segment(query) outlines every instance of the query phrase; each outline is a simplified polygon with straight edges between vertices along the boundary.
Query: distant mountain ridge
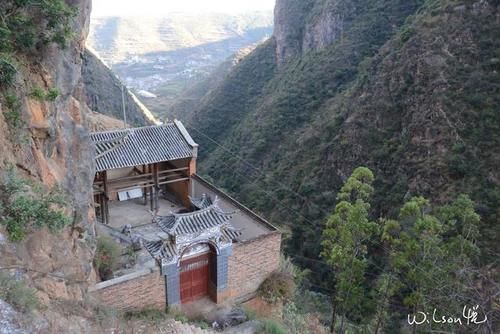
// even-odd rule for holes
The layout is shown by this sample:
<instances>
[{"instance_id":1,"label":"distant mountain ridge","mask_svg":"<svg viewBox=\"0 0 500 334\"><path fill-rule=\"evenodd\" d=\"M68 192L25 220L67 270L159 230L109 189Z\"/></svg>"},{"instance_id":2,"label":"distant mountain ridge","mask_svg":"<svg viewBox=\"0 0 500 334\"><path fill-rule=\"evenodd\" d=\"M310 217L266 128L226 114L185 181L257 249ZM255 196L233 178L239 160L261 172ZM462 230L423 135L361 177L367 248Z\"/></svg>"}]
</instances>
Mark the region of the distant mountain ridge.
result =
<instances>
[{"instance_id":1,"label":"distant mountain ridge","mask_svg":"<svg viewBox=\"0 0 500 334\"><path fill-rule=\"evenodd\" d=\"M153 17L102 17L92 18L87 44L99 53L106 63L111 65L125 61L128 57L155 52L171 51L198 46L244 35L248 30L263 28L271 28L273 24L273 17L271 12L254 12L237 15L221 14L203 14L197 15L178 13L174 13L165 18Z\"/></svg>"},{"instance_id":2,"label":"distant mountain ridge","mask_svg":"<svg viewBox=\"0 0 500 334\"><path fill-rule=\"evenodd\" d=\"M205 78L230 56L251 45L256 45L272 35L273 29L273 18L272 11L266 12L252 12L240 14L195 14L174 13L165 18L153 17L100 17L92 19L87 46L98 54L113 70L127 86L137 92L141 91L144 103L158 116L164 117L170 115L167 111L181 94ZM152 97L156 95L158 99Z\"/></svg>"}]
</instances>

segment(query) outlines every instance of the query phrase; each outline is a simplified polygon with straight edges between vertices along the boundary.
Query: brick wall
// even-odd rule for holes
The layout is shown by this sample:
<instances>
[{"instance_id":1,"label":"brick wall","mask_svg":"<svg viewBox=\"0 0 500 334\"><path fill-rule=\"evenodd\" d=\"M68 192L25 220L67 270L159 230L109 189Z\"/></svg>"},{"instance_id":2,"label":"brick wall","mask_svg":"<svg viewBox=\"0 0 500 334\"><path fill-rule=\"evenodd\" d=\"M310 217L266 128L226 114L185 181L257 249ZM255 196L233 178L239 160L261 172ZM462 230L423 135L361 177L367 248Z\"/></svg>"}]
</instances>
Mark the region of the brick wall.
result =
<instances>
[{"instance_id":1,"label":"brick wall","mask_svg":"<svg viewBox=\"0 0 500 334\"><path fill-rule=\"evenodd\" d=\"M111 280L102 282L97 284L91 293L103 303L119 310L127 311L134 310L140 310L146 308L155 308L163 310L166 306L165 285L165 280L157 268L145 270L127 275Z\"/></svg>"},{"instance_id":2,"label":"brick wall","mask_svg":"<svg viewBox=\"0 0 500 334\"><path fill-rule=\"evenodd\" d=\"M232 254L229 258L228 281L229 287L227 293L227 298L236 299L242 299L255 293L260 285L270 273L279 268L281 238L281 234L277 232L273 232L242 243L233 244L233 249Z\"/></svg>"}]
</instances>

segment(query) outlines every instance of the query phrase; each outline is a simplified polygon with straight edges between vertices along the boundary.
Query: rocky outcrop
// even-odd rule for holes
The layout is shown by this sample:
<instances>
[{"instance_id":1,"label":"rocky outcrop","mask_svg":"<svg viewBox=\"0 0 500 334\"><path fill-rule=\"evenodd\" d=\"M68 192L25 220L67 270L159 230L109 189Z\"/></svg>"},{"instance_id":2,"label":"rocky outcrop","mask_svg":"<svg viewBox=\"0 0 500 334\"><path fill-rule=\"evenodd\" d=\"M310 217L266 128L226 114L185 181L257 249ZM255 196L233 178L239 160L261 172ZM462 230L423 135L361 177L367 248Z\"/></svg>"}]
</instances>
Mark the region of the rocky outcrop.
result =
<instances>
[{"instance_id":1,"label":"rocky outcrop","mask_svg":"<svg viewBox=\"0 0 500 334\"><path fill-rule=\"evenodd\" d=\"M342 37L342 33L351 20L355 12L356 1L334 0L310 1L277 0L275 10L275 23L274 36L277 42L276 53L278 65L295 56L301 55L312 50L319 51L330 45Z\"/></svg>"},{"instance_id":2,"label":"rocky outcrop","mask_svg":"<svg viewBox=\"0 0 500 334\"><path fill-rule=\"evenodd\" d=\"M318 13L313 16L305 25L303 40L303 53L312 50L321 50L330 45L339 39L342 39L343 30L346 29L355 10L355 6L353 1L328 1L316 6L314 12Z\"/></svg>"},{"instance_id":3,"label":"rocky outcrop","mask_svg":"<svg viewBox=\"0 0 500 334\"><path fill-rule=\"evenodd\" d=\"M73 215L78 224L87 228L92 225L88 215L93 175L93 152L88 135L86 120L87 107L82 95L81 68L81 54L88 28L90 11L90 0L76 0L71 2L78 10L78 14L72 23L75 37L63 51L55 45L49 45L36 56L20 56L19 62L24 65L18 68L17 82L15 92L19 99L21 106L20 110L24 128L18 130L10 129L4 117L0 117L0 141L3 151L0 167L3 171L9 165L16 165L21 173L37 180L48 186L60 185L68 194L68 201L74 209ZM56 89L60 95L53 101L41 101L33 97L31 92L35 86L43 90Z\"/></svg>"},{"instance_id":4,"label":"rocky outcrop","mask_svg":"<svg viewBox=\"0 0 500 334\"><path fill-rule=\"evenodd\" d=\"M94 175L93 147L89 139L88 120L89 109L86 104L81 76L82 55L89 24L91 0L68 0L67 2L77 8L77 15L72 21L73 38L64 49L51 44L39 50L37 54L15 54L18 65L15 85L9 89L8 93L17 96L22 127L14 128L7 122L4 109L0 104L0 147L2 154L0 161L0 174L13 167L18 175L48 189L55 186L59 187L64 195L68 214L72 219L72 225L55 234L43 229L31 232L23 241L15 243L8 241L5 229L0 224L0 267L3 273L9 272L17 279L21 279L36 290L43 307L33 317L34 321L40 321L43 325L27 332L44 333L69 332L78 333L89 332L91 324L79 325L88 322L79 315L72 319L61 315L53 309L53 303L60 300L82 302L85 298L88 286L95 281L93 266L94 211L92 207L92 183ZM55 90L59 95L53 99L36 98L32 92L36 88L44 92ZM3 89L1 94L8 94Z\"/></svg>"},{"instance_id":5,"label":"rocky outcrop","mask_svg":"<svg viewBox=\"0 0 500 334\"><path fill-rule=\"evenodd\" d=\"M307 14L314 5L314 1L312 0L297 1L293 0L277 0L274 12L274 36L276 40L276 55L278 64L280 64L302 52L304 29Z\"/></svg>"},{"instance_id":6,"label":"rocky outcrop","mask_svg":"<svg viewBox=\"0 0 500 334\"><path fill-rule=\"evenodd\" d=\"M154 117L121 82L115 74L91 51L86 49L83 55L82 75L83 79L85 95L85 100L90 109L94 111L123 121L123 117L122 88L123 90L123 100L125 107L125 111L128 125L137 126L149 125L154 123Z\"/></svg>"}]
</instances>

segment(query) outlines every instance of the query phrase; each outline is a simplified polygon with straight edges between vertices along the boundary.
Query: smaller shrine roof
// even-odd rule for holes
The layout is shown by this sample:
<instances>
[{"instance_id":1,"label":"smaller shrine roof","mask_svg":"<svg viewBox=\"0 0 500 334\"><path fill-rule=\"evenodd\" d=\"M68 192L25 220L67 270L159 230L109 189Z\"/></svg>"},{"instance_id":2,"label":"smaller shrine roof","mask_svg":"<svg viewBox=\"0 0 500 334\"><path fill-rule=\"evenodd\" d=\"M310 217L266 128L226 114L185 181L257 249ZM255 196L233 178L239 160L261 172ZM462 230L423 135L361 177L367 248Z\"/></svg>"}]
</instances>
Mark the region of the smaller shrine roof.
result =
<instances>
[{"instance_id":1,"label":"smaller shrine roof","mask_svg":"<svg viewBox=\"0 0 500 334\"><path fill-rule=\"evenodd\" d=\"M195 234L214 227L223 225L229 222L235 212L224 212L218 207L216 201L213 204L200 210L182 214L176 214L172 213L171 215L157 217L156 220L160 228L166 233L173 235L178 235Z\"/></svg>"},{"instance_id":2,"label":"smaller shrine roof","mask_svg":"<svg viewBox=\"0 0 500 334\"><path fill-rule=\"evenodd\" d=\"M190 197L191 204L198 210L207 208L213 204L213 202L210 196L208 196L204 193L201 198L194 198ZM217 198L214 200L217 201Z\"/></svg>"}]
</instances>

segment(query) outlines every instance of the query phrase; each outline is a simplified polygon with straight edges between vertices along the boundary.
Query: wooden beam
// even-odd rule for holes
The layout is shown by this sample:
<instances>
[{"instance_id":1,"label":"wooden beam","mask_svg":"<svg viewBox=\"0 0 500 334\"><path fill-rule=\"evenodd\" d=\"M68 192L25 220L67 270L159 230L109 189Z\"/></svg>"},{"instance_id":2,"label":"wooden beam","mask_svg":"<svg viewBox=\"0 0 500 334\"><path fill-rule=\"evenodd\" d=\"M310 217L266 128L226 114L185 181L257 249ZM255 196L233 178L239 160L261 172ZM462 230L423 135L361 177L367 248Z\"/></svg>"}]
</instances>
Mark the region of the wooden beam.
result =
<instances>
[{"instance_id":1,"label":"wooden beam","mask_svg":"<svg viewBox=\"0 0 500 334\"><path fill-rule=\"evenodd\" d=\"M188 170L190 168L186 167L182 167L182 168L169 169L160 171L159 173L160 175L162 174L175 172L180 171Z\"/></svg>"},{"instance_id":2,"label":"wooden beam","mask_svg":"<svg viewBox=\"0 0 500 334\"><path fill-rule=\"evenodd\" d=\"M167 184L176 182L187 181L191 178L188 177L184 177L186 178L181 178L173 180L166 181L162 182L159 182L159 185Z\"/></svg>"}]
</instances>

